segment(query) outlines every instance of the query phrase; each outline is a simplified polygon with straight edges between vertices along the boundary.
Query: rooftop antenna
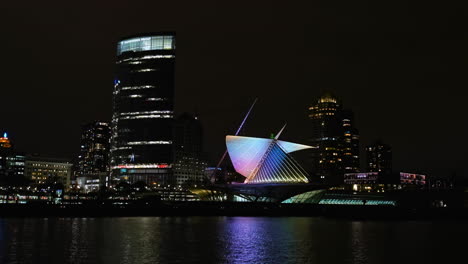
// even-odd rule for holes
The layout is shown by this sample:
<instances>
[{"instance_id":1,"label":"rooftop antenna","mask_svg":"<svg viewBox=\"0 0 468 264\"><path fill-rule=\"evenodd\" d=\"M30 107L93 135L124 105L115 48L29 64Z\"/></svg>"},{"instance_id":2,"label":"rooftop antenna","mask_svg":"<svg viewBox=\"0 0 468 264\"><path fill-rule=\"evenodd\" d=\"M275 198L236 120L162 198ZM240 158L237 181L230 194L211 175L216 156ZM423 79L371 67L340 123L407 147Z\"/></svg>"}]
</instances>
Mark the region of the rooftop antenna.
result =
<instances>
[{"instance_id":1,"label":"rooftop antenna","mask_svg":"<svg viewBox=\"0 0 468 264\"><path fill-rule=\"evenodd\" d=\"M244 118L236 132L235 135L236 136L239 134L247 119L256 103L258 99L259 98L255 98L255 99ZM221 164L224 160L228 152L227 148L225 151L214 170L211 176L211 180L214 180L214 177L217 170L220 166Z\"/></svg>"}]
</instances>

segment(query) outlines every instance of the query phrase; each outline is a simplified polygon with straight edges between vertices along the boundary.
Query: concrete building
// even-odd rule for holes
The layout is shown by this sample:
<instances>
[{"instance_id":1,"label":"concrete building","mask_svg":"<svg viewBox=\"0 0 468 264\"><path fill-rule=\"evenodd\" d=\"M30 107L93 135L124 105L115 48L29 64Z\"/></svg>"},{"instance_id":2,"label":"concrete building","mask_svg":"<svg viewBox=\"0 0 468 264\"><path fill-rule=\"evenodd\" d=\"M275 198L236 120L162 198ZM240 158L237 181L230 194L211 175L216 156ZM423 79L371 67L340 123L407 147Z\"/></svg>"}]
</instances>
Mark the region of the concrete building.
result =
<instances>
[{"instance_id":1,"label":"concrete building","mask_svg":"<svg viewBox=\"0 0 468 264\"><path fill-rule=\"evenodd\" d=\"M27 156L25 164L25 174L26 178L30 181L31 185L35 186L53 184L63 184L65 188L69 188L72 174L72 163L61 159L47 158L43 157L31 156Z\"/></svg>"}]
</instances>

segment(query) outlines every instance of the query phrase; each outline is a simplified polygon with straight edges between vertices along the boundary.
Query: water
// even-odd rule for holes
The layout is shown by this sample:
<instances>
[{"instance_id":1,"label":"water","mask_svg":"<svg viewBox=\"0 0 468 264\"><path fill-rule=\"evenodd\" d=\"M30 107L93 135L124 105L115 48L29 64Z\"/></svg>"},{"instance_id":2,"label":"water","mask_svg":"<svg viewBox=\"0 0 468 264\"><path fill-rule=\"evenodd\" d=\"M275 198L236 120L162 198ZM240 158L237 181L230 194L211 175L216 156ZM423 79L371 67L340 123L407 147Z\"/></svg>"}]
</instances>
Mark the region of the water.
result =
<instances>
[{"instance_id":1,"label":"water","mask_svg":"<svg viewBox=\"0 0 468 264\"><path fill-rule=\"evenodd\" d=\"M332 263L464 263L468 228L466 222L458 221L417 222L354 221L335 219L299 217L279 217L275 218L259 217L136 217L132 218L16 218L0 219L0 263Z\"/></svg>"}]
</instances>

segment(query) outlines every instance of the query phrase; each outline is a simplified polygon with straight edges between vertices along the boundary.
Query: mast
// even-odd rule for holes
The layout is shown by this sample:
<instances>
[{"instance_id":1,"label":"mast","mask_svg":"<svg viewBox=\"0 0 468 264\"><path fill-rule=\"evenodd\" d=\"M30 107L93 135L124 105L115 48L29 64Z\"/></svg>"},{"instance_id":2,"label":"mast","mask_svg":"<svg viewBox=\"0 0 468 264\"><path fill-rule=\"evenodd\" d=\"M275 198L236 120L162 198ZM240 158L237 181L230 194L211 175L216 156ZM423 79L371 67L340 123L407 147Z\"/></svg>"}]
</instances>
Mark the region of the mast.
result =
<instances>
[{"instance_id":1,"label":"mast","mask_svg":"<svg viewBox=\"0 0 468 264\"><path fill-rule=\"evenodd\" d=\"M244 118L236 132L235 135L236 136L239 134L247 119L256 103L258 99L259 98L255 98L255 99ZM228 150L226 149L218 163L215 169L210 177L210 180L213 180L216 172L217 170L217 168L219 168L221 164L224 160L228 152Z\"/></svg>"}]
</instances>

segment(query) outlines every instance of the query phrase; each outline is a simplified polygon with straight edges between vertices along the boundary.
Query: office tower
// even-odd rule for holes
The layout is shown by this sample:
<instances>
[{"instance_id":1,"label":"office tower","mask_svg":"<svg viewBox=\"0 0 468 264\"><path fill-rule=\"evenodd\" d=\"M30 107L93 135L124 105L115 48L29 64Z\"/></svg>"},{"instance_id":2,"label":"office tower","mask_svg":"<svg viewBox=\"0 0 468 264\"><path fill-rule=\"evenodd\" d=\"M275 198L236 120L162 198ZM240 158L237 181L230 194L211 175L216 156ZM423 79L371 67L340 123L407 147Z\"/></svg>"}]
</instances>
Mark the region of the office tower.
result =
<instances>
[{"instance_id":1,"label":"office tower","mask_svg":"<svg viewBox=\"0 0 468 264\"><path fill-rule=\"evenodd\" d=\"M100 174L108 172L110 144L110 128L108 123L99 121L94 121L96 122L89 123L82 126L82 134L81 139L80 154L78 157L78 168L77 175L79 176Z\"/></svg>"},{"instance_id":2,"label":"office tower","mask_svg":"<svg viewBox=\"0 0 468 264\"><path fill-rule=\"evenodd\" d=\"M3 179L8 175L7 162L7 158L11 156L12 152L12 146L10 141L6 132L5 132L1 138L0 136L0 178Z\"/></svg>"},{"instance_id":3,"label":"office tower","mask_svg":"<svg viewBox=\"0 0 468 264\"><path fill-rule=\"evenodd\" d=\"M382 141L377 141L371 145L366 147L367 161L367 171L372 172L381 172L387 174L391 174L392 170L392 150L390 146L381 142Z\"/></svg>"},{"instance_id":4,"label":"office tower","mask_svg":"<svg viewBox=\"0 0 468 264\"><path fill-rule=\"evenodd\" d=\"M21 185L26 185L27 183L24 176L25 162L25 156L22 154L14 151L12 142L10 140L6 131L1 138L0 136L0 183L4 185L12 186Z\"/></svg>"},{"instance_id":5,"label":"office tower","mask_svg":"<svg viewBox=\"0 0 468 264\"><path fill-rule=\"evenodd\" d=\"M134 36L125 38L118 42L117 47L116 75L113 96L113 115L111 133L111 177L118 181L126 181L131 183L142 181L149 185L161 184L166 185L172 180L173 152L173 115L175 76L175 33L158 33Z\"/></svg>"},{"instance_id":6,"label":"office tower","mask_svg":"<svg viewBox=\"0 0 468 264\"><path fill-rule=\"evenodd\" d=\"M342 155L342 165L345 173L355 173L360 171L359 146L359 133L358 129L353 126L354 117L354 113L350 110L345 110L341 112L342 127L343 131L341 143Z\"/></svg>"},{"instance_id":7,"label":"office tower","mask_svg":"<svg viewBox=\"0 0 468 264\"><path fill-rule=\"evenodd\" d=\"M195 185L203 184L207 179L204 172L207 166L206 160L204 156L202 145L203 145L203 131L201 122L198 118L187 113L184 113L176 119L174 123L174 155L175 153L174 173L175 185L179 186L184 184Z\"/></svg>"},{"instance_id":8,"label":"office tower","mask_svg":"<svg viewBox=\"0 0 468 264\"><path fill-rule=\"evenodd\" d=\"M359 171L359 135L358 131L353 125L353 114L351 110L344 110L340 101L337 97L330 93L324 93L317 101L315 105L309 107L309 117L311 129L310 145L318 147L310 152L310 160L312 167L311 175L313 176L312 182L324 184L334 185L343 183L343 177L345 172L354 172Z\"/></svg>"}]
</instances>

